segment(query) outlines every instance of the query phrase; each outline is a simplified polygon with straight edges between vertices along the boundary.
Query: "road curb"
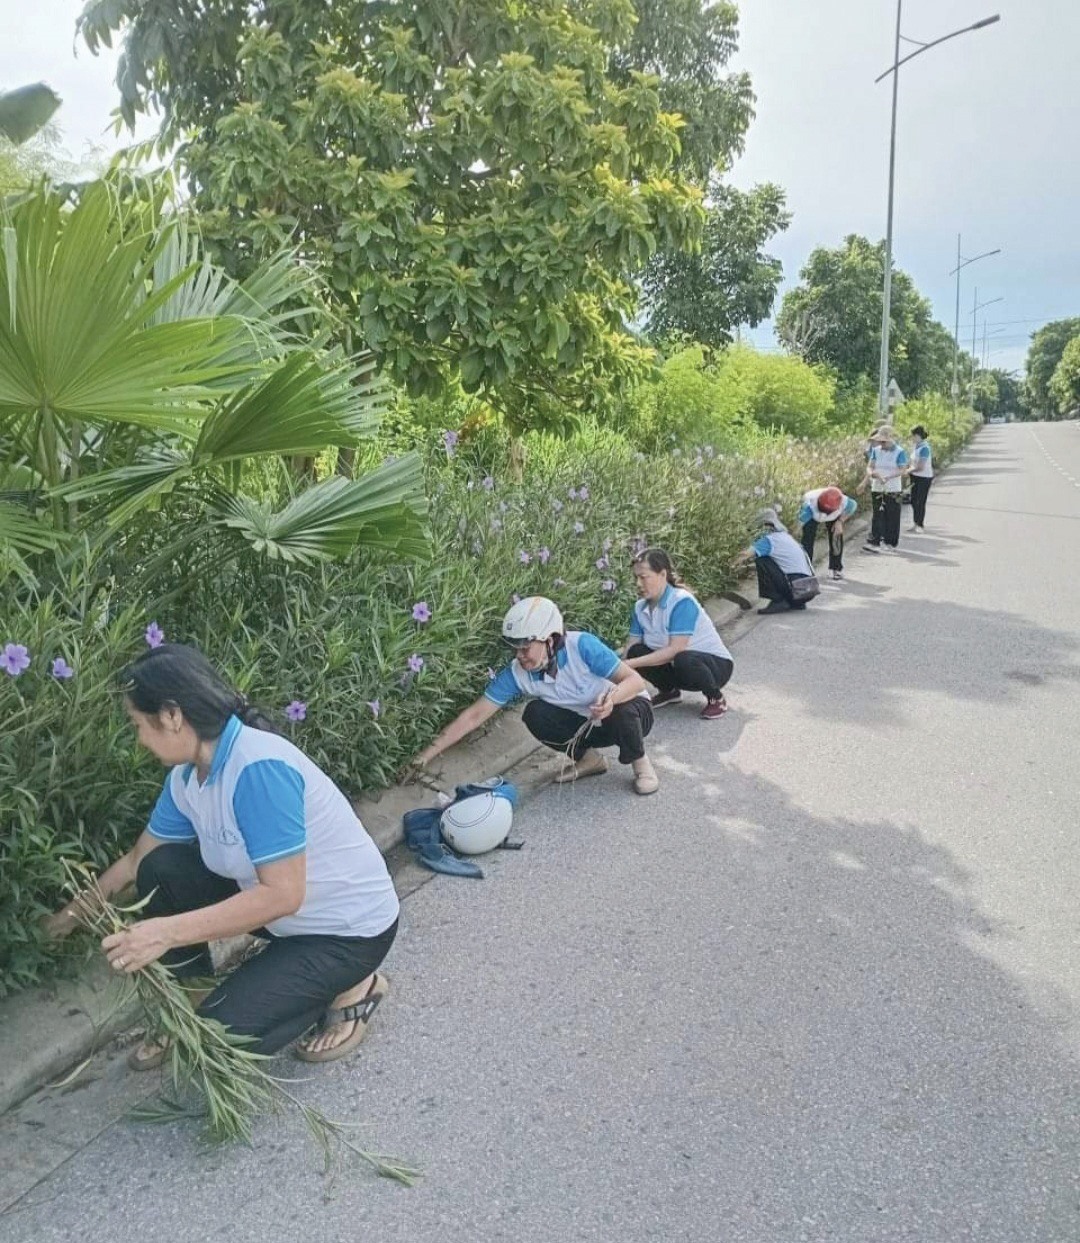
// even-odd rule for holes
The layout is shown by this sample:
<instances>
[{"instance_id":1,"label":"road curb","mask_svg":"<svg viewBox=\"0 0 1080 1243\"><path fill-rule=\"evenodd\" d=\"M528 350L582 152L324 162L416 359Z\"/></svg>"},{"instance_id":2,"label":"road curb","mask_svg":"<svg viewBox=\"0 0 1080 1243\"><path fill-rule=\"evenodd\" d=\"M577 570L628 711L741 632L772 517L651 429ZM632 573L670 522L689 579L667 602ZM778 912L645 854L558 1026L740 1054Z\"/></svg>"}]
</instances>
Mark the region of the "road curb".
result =
<instances>
[{"instance_id":1,"label":"road curb","mask_svg":"<svg viewBox=\"0 0 1080 1243\"><path fill-rule=\"evenodd\" d=\"M104 1046L113 1036L136 1023L138 1011L136 1003L123 1004L120 983L96 957L74 979L62 980L0 1001L0 1115ZM416 783L394 786L354 803L363 824L384 855L403 844L402 817L407 810L434 803L435 789L451 790L458 783L508 772L542 748L525 728L517 711L502 712L486 729L446 753L431 774L430 787ZM722 597L710 597L702 603L728 642L736 642L758 623L755 579L745 578L750 609ZM249 938L234 938L214 946L215 965L227 965L245 946ZM860 514L846 527L851 546L870 526ZM827 546L820 540L814 564L821 564L827 555Z\"/></svg>"}]
</instances>

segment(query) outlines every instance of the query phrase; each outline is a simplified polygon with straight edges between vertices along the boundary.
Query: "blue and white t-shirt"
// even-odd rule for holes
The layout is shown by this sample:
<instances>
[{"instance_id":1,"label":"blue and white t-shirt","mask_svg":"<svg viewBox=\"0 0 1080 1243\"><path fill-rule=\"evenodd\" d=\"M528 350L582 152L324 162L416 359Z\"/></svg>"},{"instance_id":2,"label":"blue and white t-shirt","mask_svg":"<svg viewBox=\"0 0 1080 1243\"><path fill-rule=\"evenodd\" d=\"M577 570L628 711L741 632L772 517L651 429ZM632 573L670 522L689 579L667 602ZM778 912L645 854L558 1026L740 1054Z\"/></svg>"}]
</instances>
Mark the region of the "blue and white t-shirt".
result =
<instances>
[{"instance_id":1,"label":"blue and white t-shirt","mask_svg":"<svg viewBox=\"0 0 1080 1243\"><path fill-rule=\"evenodd\" d=\"M892 472L898 472L909 463L909 457L905 449L900 444L894 444L890 450L879 444L875 444L871 450L869 458L869 468L887 475ZM871 492L900 493L903 489L902 476L897 473L892 477L883 481L877 478L871 478Z\"/></svg>"},{"instance_id":2,"label":"blue and white t-shirt","mask_svg":"<svg viewBox=\"0 0 1080 1243\"><path fill-rule=\"evenodd\" d=\"M665 647L673 637L688 636L690 641L686 650L715 655L730 660L730 653L723 643L710 617L691 592L683 588L669 584L654 607L645 599L638 600L633 609L630 626L630 637L655 651Z\"/></svg>"},{"instance_id":3,"label":"blue and white t-shirt","mask_svg":"<svg viewBox=\"0 0 1080 1243\"><path fill-rule=\"evenodd\" d=\"M771 557L785 575L812 575L814 571L813 566L803 547L787 532L769 532L758 539L751 547L757 557Z\"/></svg>"},{"instance_id":4,"label":"blue and white t-shirt","mask_svg":"<svg viewBox=\"0 0 1080 1243\"><path fill-rule=\"evenodd\" d=\"M914 465L911 473L911 477L933 478L934 474L932 462L932 450L929 442L924 440L913 449L912 458Z\"/></svg>"},{"instance_id":5,"label":"blue and white t-shirt","mask_svg":"<svg viewBox=\"0 0 1080 1243\"><path fill-rule=\"evenodd\" d=\"M487 686L483 696L499 707L506 707L519 697L538 698L585 715L597 700L613 688L611 678L621 662L618 655L598 638L590 633L570 631L565 634L565 643L557 652L555 673L525 670L516 659L503 669ZM647 690L639 693L647 696Z\"/></svg>"},{"instance_id":6,"label":"blue and white t-shirt","mask_svg":"<svg viewBox=\"0 0 1080 1243\"><path fill-rule=\"evenodd\" d=\"M306 893L299 911L267 924L268 931L279 936L319 934L349 937L374 937L384 932L398 915L399 902L381 853L369 837L344 794L309 758L283 737L244 725L233 715L218 740L207 779L201 784L194 765L181 765L171 769L148 824L150 835L167 842L198 842L203 861L211 872L235 880L242 890L251 889L259 882L255 867L304 852L306 868Z\"/></svg>"},{"instance_id":7,"label":"blue and white t-shirt","mask_svg":"<svg viewBox=\"0 0 1080 1243\"><path fill-rule=\"evenodd\" d=\"M802 526L811 521L822 523L833 522L840 518L846 519L852 516L857 510L857 501L842 494L842 503L838 508L830 513L823 513L818 507L818 500L826 488L821 488L806 492L796 518Z\"/></svg>"}]
</instances>

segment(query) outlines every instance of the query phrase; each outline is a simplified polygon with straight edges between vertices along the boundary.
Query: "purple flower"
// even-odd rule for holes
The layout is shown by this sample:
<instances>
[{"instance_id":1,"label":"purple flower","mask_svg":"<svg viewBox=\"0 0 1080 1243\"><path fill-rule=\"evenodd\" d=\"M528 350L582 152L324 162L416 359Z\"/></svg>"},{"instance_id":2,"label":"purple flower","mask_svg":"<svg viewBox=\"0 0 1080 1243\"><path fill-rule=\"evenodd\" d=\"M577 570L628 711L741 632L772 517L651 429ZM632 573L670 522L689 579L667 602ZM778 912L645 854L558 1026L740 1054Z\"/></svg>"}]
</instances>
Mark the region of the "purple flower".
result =
<instances>
[{"instance_id":1,"label":"purple flower","mask_svg":"<svg viewBox=\"0 0 1080 1243\"><path fill-rule=\"evenodd\" d=\"M490 492L494 490L495 486L495 482L492 476L488 475L482 481L481 485L484 490Z\"/></svg>"},{"instance_id":2,"label":"purple flower","mask_svg":"<svg viewBox=\"0 0 1080 1243\"><path fill-rule=\"evenodd\" d=\"M546 565L551 557L551 550L546 546L542 546L536 555L541 564Z\"/></svg>"},{"instance_id":3,"label":"purple flower","mask_svg":"<svg viewBox=\"0 0 1080 1243\"><path fill-rule=\"evenodd\" d=\"M668 510L668 517L673 518L676 516L677 510L675 506L671 506Z\"/></svg>"},{"instance_id":4,"label":"purple flower","mask_svg":"<svg viewBox=\"0 0 1080 1243\"><path fill-rule=\"evenodd\" d=\"M496 516L492 516L490 523L491 529L497 532L503 529L503 525L502 520Z\"/></svg>"},{"instance_id":5,"label":"purple flower","mask_svg":"<svg viewBox=\"0 0 1080 1243\"><path fill-rule=\"evenodd\" d=\"M424 658L417 654L412 654L408 659L407 664L410 672L417 674L424 668L425 664Z\"/></svg>"},{"instance_id":6,"label":"purple flower","mask_svg":"<svg viewBox=\"0 0 1080 1243\"><path fill-rule=\"evenodd\" d=\"M528 565L531 561L531 556L526 550L519 550L519 562L523 565Z\"/></svg>"},{"instance_id":7,"label":"purple flower","mask_svg":"<svg viewBox=\"0 0 1080 1243\"><path fill-rule=\"evenodd\" d=\"M28 650L23 644L7 643L0 654L0 666L12 677L18 677L30 665L31 661Z\"/></svg>"},{"instance_id":8,"label":"purple flower","mask_svg":"<svg viewBox=\"0 0 1080 1243\"><path fill-rule=\"evenodd\" d=\"M710 485L714 482L714 478L711 474L705 473L702 478L704 484Z\"/></svg>"},{"instance_id":9,"label":"purple flower","mask_svg":"<svg viewBox=\"0 0 1080 1243\"><path fill-rule=\"evenodd\" d=\"M602 591L609 593L615 591L617 585L615 581L611 579L604 579L600 585Z\"/></svg>"},{"instance_id":10,"label":"purple flower","mask_svg":"<svg viewBox=\"0 0 1080 1243\"><path fill-rule=\"evenodd\" d=\"M306 720L307 706L305 702L298 700L294 700L289 703L285 709L285 715L290 722L298 723Z\"/></svg>"},{"instance_id":11,"label":"purple flower","mask_svg":"<svg viewBox=\"0 0 1080 1243\"><path fill-rule=\"evenodd\" d=\"M704 447L703 451L706 457L711 458L714 456L715 451L713 447L708 445Z\"/></svg>"},{"instance_id":12,"label":"purple flower","mask_svg":"<svg viewBox=\"0 0 1080 1243\"><path fill-rule=\"evenodd\" d=\"M556 578L553 582L553 587L561 587L566 585L566 580L562 578Z\"/></svg>"},{"instance_id":13,"label":"purple flower","mask_svg":"<svg viewBox=\"0 0 1080 1243\"><path fill-rule=\"evenodd\" d=\"M647 545L645 541L639 538L634 540L632 546L632 555L635 559L641 557L647 549Z\"/></svg>"},{"instance_id":14,"label":"purple flower","mask_svg":"<svg viewBox=\"0 0 1080 1243\"><path fill-rule=\"evenodd\" d=\"M431 610L426 601L419 601L413 605L412 612L412 619L419 623L424 624L430 621L432 614Z\"/></svg>"},{"instance_id":15,"label":"purple flower","mask_svg":"<svg viewBox=\"0 0 1080 1243\"><path fill-rule=\"evenodd\" d=\"M514 592L511 596L511 600L513 604L519 603L521 599L520 595Z\"/></svg>"},{"instance_id":16,"label":"purple flower","mask_svg":"<svg viewBox=\"0 0 1080 1243\"><path fill-rule=\"evenodd\" d=\"M584 533L585 529L584 524L579 521L574 523L573 530L576 535L580 535Z\"/></svg>"},{"instance_id":17,"label":"purple flower","mask_svg":"<svg viewBox=\"0 0 1080 1243\"><path fill-rule=\"evenodd\" d=\"M486 672L489 681L493 680L497 677L497 673L492 667L488 667Z\"/></svg>"},{"instance_id":18,"label":"purple flower","mask_svg":"<svg viewBox=\"0 0 1080 1243\"><path fill-rule=\"evenodd\" d=\"M762 486L758 486L754 488L754 496L759 498L765 495L765 490Z\"/></svg>"},{"instance_id":19,"label":"purple flower","mask_svg":"<svg viewBox=\"0 0 1080 1243\"><path fill-rule=\"evenodd\" d=\"M571 487L568 492L569 499L573 501L577 500L579 495L577 489Z\"/></svg>"},{"instance_id":20,"label":"purple flower","mask_svg":"<svg viewBox=\"0 0 1080 1243\"><path fill-rule=\"evenodd\" d=\"M609 560L606 555L597 559L595 563L596 568L601 571L607 570L609 567Z\"/></svg>"},{"instance_id":21,"label":"purple flower","mask_svg":"<svg viewBox=\"0 0 1080 1243\"><path fill-rule=\"evenodd\" d=\"M508 511L510 507L508 502L504 500L499 502L499 508L500 512L504 514Z\"/></svg>"},{"instance_id":22,"label":"purple flower","mask_svg":"<svg viewBox=\"0 0 1080 1243\"><path fill-rule=\"evenodd\" d=\"M612 540L609 538L605 538L602 544L602 549L603 553L607 553L611 550L612 546Z\"/></svg>"},{"instance_id":23,"label":"purple flower","mask_svg":"<svg viewBox=\"0 0 1080 1243\"><path fill-rule=\"evenodd\" d=\"M562 502L557 499L552 499L552 509L556 514L561 512L564 507Z\"/></svg>"},{"instance_id":24,"label":"purple flower","mask_svg":"<svg viewBox=\"0 0 1080 1243\"><path fill-rule=\"evenodd\" d=\"M378 719L381 713L381 705L379 699L366 702L374 718Z\"/></svg>"},{"instance_id":25,"label":"purple flower","mask_svg":"<svg viewBox=\"0 0 1080 1243\"><path fill-rule=\"evenodd\" d=\"M583 485L578 492L578 496L580 500L585 501L589 500L589 490L587 486Z\"/></svg>"},{"instance_id":26,"label":"purple flower","mask_svg":"<svg viewBox=\"0 0 1080 1243\"><path fill-rule=\"evenodd\" d=\"M54 659L51 670L52 675L55 679L64 680L72 678L75 672L67 663L63 657L58 657Z\"/></svg>"},{"instance_id":27,"label":"purple flower","mask_svg":"<svg viewBox=\"0 0 1080 1243\"><path fill-rule=\"evenodd\" d=\"M150 648L157 648L165 641L165 635L156 621L152 621L146 629L144 639Z\"/></svg>"},{"instance_id":28,"label":"purple flower","mask_svg":"<svg viewBox=\"0 0 1080 1243\"><path fill-rule=\"evenodd\" d=\"M443 433L443 443L448 458L454 456L459 439L459 435L456 431L448 430Z\"/></svg>"}]
</instances>

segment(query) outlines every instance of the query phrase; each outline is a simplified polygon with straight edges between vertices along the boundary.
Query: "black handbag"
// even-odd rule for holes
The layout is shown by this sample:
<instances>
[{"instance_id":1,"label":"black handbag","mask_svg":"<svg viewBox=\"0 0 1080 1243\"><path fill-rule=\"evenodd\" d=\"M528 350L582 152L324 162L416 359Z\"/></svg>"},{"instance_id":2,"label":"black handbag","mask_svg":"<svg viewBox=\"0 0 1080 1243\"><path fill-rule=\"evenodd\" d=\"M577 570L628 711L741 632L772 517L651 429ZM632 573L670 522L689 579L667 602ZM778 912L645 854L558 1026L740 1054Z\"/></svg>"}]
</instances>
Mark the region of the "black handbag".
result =
<instances>
[{"instance_id":1,"label":"black handbag","mask_svg":"<svg viewBox=\"0 0 1080 1243\"><path fill-rule=\"evenodd\" d=\"M796 604L806 603L820 594L820 583L815 574L789 579L791 590L792 602Z\"/></svg>"}]
</instances>

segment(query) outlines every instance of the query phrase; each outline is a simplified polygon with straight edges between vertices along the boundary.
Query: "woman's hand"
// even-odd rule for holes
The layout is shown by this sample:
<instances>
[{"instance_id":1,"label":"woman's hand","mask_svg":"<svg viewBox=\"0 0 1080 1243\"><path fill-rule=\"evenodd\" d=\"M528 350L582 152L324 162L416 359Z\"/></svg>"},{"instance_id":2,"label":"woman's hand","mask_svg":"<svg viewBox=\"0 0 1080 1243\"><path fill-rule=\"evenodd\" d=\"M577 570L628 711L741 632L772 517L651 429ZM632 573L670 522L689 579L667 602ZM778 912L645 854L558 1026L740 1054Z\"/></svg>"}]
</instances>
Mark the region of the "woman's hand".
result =
<instances>
[{"instance_id":1,"label":"woman's hand","mask_svg":"<svg viewBox=\"0 0 1080 1243\"><path fill-rule=\"evenodd\" d=\"M80 927L88 927L100 910L103 897L100 890L91 888L79 892L61 910L43 918L39 923L44 934L51 940L62 940Z\"/></svg>"},{"instance_id":2,"label":"woman's hand","mask_svg":"<svg viewBox=\"0 0 1080 1243\"><path fill-rule=\"evenodd\" d=\"M613 704L611 700L613 692L609 691L597 699L590 707L590 714L594 722L598 722L607 718L611 713L613 709Z\"/></svg>"},{"instance_id":3,"label":"woman's hand","mask_svg":"<svg viewBox=\"0 0 1080 1243\"><path fill-rule=\"evenodd\" d=\"M117 971L129 974L136 972L158 959L174 945L168 935L168 920L164 918L153 918L135 923L125 930L104 938L101 943L110 964Z\"/></svg>"}]
</instances>

